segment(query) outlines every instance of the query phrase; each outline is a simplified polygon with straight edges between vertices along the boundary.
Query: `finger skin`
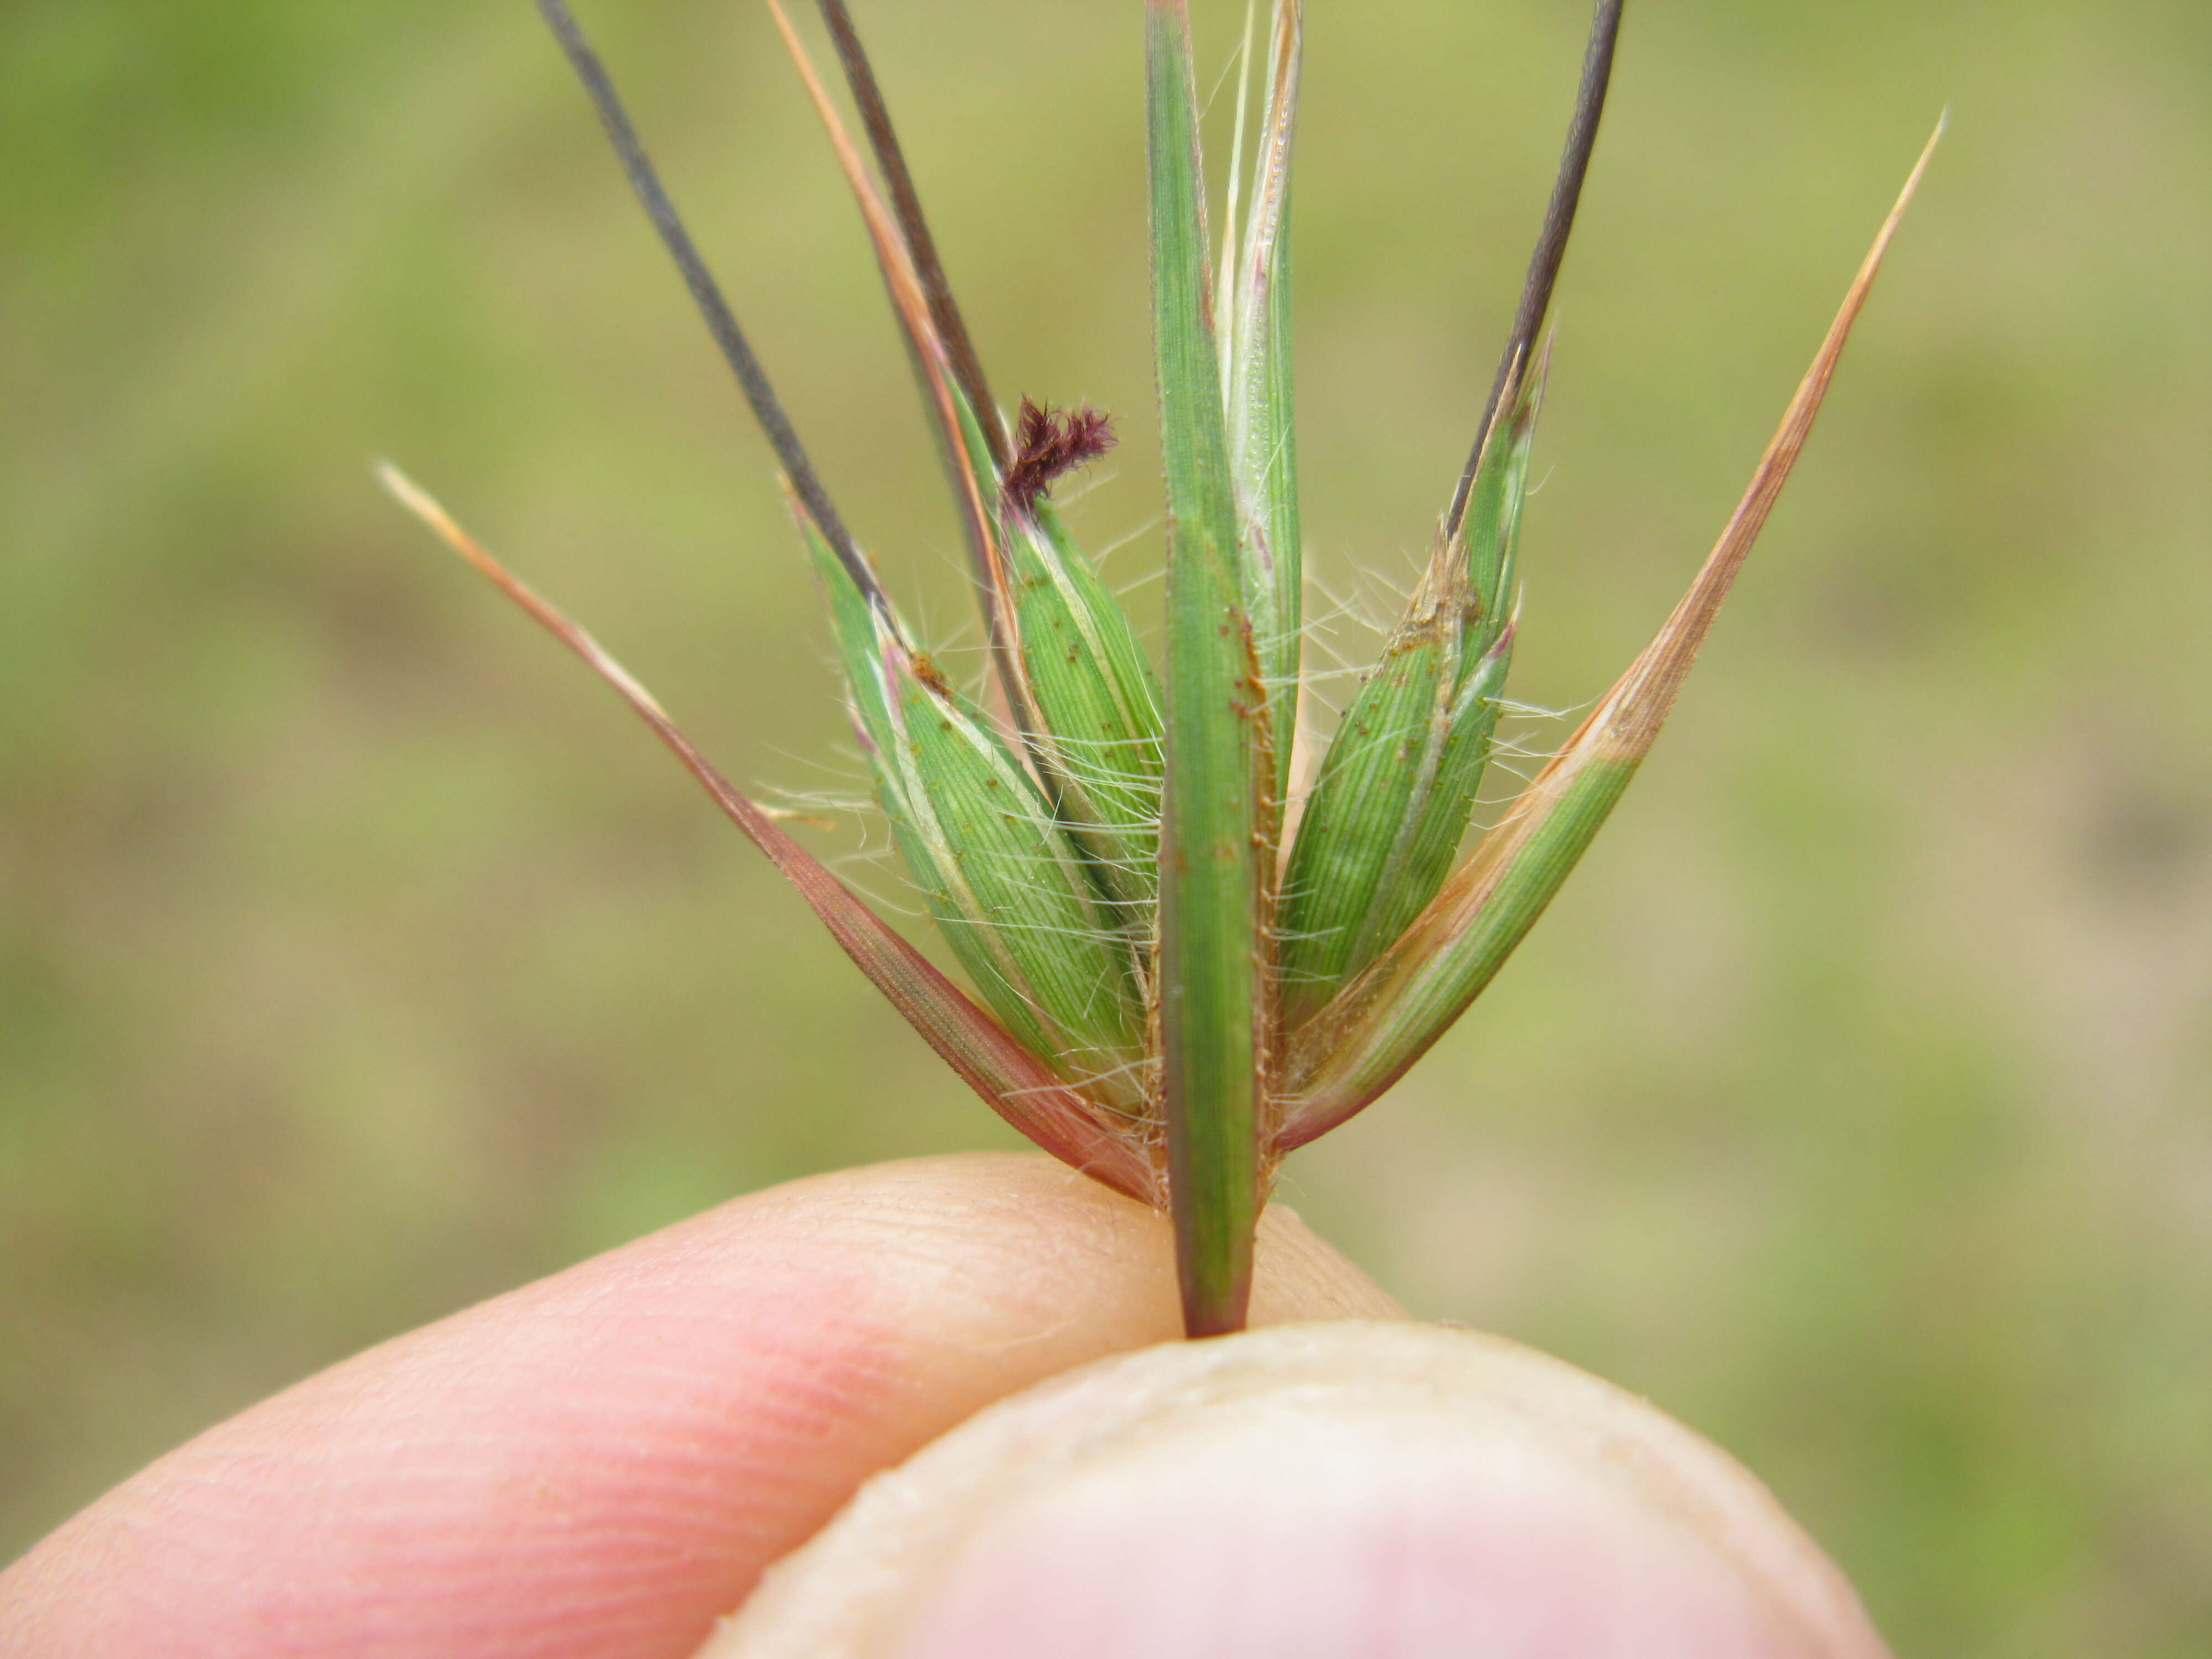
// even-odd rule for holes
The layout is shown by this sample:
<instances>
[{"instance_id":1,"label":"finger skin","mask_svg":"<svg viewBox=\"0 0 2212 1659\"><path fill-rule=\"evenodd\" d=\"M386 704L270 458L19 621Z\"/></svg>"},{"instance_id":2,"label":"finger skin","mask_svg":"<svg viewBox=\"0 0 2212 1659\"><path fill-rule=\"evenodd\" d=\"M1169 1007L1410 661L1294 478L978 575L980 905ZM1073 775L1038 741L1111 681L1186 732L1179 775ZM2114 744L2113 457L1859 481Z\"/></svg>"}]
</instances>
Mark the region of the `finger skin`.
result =
<instances>
[{"instance_id":1,"label":"finger skin","mask_svg":"<svg viewBox=\"0 0 2212 1659\"><path fill-rule=\"evenodd\" d=\"M1158 1217L1042 1158L997 1153L923 1160L830 1175L753 1195L359 1355L213 1429L123 1484L0 1574L0 1655L8 1659L485 1655L646 1659L690 1653L772 1562L818 1529L860 1485L994 1401L1097 1358L1170 1340L1180 1330L1170 1243ZM1388 1297L1279 1207L1262 1224L1254 1321L1399 1317Z\"/></svg>"},{"instance_id":2,"label":"finger skin","mask_svg":"<svg viewBox=\"0 0 2212 1659\"><path fill-rule=\"evenodd\" d=\"M1407 1322L1340 1322L1276 1327L1205 1344L1175 1343L1103 1360L991 1407L866 1487L826 1530L781 1563L698 1659L1887 1659L1849 1585L1758 1482L1722 1452L1644 1402L1559 1362L1494 1337Z\"/></svg>"}]
</instances>

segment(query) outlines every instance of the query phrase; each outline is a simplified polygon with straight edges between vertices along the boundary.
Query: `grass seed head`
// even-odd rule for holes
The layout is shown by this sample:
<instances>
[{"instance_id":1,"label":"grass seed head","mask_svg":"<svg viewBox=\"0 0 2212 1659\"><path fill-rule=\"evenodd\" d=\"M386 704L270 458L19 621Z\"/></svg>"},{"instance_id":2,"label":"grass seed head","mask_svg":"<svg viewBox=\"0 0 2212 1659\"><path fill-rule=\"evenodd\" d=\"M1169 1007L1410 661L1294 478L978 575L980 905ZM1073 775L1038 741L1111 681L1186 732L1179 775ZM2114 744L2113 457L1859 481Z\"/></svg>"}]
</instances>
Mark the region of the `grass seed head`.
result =
<instances>
[{"instance_id":1,"label":"grass seed head","mask_svg":"<svg viewBox=\"0 0 2212 1659\"><path fill-rule=\"evenodd\" d=\"M704 760L634 678L394 472L393 492L618 690L794 884L852 957L940 1055L1011 1123L1060 1158L1172 1213L1187 1329L1203 1335L1243 1323L1255 1224L1280 1157L1359 1111L1416 1060L1491 980L1561 885L1640 763L1797 454L1928 154L1913 171L1735 514L1674 615L1584 723L1455 867L1493 744L1515 636L1519 525L1549 354L1536 349L1595 140L1621 19L1621 0L1599 0L1558 179L1475 443L1416 592L1330 740L1304 801L1289 799L1305 642L1291 361L1289 194L1303 35L1300 0L1274 0L1247 166L1244 93L1218 261L1208 226L1190 26L1183 0L1144 0L1153 314L1165 477L1168 613L1163 677L1051 503L1051 486L1114 442L1105 415L1022 400L1010 428L990 397L873 72L842 0L819 4L868 142L863 156L778 0L766 1L826 128L882 267L967 530L1001 719L945 683L850 535L658 179L608 77L562 0L538 0L784 468L799 531L826 597L853 714L894 840L939 931L983 1001L980 1007Z\"/></svg>"}]
</instances>

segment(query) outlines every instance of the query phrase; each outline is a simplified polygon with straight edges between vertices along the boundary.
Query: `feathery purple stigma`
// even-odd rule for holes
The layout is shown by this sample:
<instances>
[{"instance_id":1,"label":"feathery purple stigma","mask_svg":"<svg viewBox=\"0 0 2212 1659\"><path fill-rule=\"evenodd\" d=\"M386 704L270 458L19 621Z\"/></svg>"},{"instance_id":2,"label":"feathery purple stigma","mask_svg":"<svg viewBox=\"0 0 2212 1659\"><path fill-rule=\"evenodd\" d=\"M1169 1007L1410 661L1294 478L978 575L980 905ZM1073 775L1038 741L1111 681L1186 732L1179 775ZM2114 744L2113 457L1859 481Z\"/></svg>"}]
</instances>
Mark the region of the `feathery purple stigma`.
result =
<instances>
[{"instance_id":1,"label":"feathery purple stigma","mask_svg":"<svg viewBox=\"0 0 2212 1659\"><path fill-rule=\"evenodd\" d=\"M1115 441L1109 416L1085 404L1068 411L1056 411L1024 398L1018 415L1017 453L1005 477L1002 491L1010 507L1025 514L1031 513L1057 477L1103 455Z\"/></svg>"}]
</instances>

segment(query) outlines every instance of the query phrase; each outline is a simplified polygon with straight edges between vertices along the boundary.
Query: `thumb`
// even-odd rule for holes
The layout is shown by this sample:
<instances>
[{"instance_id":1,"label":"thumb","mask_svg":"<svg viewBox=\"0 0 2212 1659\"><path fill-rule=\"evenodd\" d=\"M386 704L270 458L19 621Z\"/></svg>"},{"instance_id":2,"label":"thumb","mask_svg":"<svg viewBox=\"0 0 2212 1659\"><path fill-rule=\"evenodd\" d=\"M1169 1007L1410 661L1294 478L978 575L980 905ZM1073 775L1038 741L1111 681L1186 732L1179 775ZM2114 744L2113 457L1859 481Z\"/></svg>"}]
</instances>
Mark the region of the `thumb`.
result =
<instances>
[{"instance_id":1,"label":"thumb","mask_svg":"<svg viewBox=\"0 0 2212 1659\"><path fill-rule=\"evenodd\" d=\"M1165 1345L1099 1362L995 1405L867 1486L823 1533L772 1571L754 1598L702 1650L699 1659L1412 1659L1480 1655L1485 1659L1879 1659L1887 1652L1846 1583L1758 1482L1717 1449L1643 1403L1581 1372L1501 1340L1427 1326L1338 1322L1279 1327L1220 1340Z\"/></svg>"}]
</instances>

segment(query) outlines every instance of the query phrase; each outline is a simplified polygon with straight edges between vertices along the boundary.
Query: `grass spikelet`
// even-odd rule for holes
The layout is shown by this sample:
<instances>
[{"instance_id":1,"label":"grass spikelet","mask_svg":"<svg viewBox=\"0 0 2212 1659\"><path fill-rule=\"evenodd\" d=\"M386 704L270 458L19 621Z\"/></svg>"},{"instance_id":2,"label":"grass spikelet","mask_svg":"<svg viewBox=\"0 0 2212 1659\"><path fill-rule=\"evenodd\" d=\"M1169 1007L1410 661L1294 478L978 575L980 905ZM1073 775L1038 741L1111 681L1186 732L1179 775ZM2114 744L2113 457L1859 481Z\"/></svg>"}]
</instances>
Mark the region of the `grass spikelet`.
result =
<instances>
[{"instance_id":1,"label":"grass spikelet","mask_svg":"<svg viewBox=\"0 0 2212 1659\"><path fill-rule=\"evenodd\" d=\"M1348 708L1321 767L1294 843L1283 892L1283 1003L1286 1024L1293 1029L1401 933L1440 888L1470 820L1490 754L1514 638L1506 604L1512 585L1522 505L1544 372L1540 362L1522 382L1508 383L1515 398L1511 420L1491 430L1467 515L1455 536L1440 530L1436 551L1372 673Z\"/></svg>"}]
</instances>

